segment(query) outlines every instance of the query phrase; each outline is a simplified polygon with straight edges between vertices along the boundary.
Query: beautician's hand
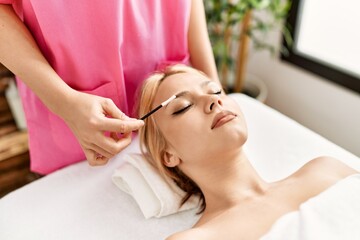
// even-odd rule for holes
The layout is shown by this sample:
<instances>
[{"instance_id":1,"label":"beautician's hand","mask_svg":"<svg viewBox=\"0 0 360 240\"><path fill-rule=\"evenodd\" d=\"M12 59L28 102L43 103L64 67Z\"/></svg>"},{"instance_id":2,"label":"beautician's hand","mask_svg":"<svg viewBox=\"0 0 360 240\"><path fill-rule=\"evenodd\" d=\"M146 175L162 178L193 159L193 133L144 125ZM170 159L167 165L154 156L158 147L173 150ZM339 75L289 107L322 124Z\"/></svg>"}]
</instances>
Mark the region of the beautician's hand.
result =
<instances>
[{"instance_id":1,"label":"beautician's hand","mask_svg":"<svg viewBox=\"0 0 360 240\"><path fill-rule=\"evenodd\" d=\"M109 99L80 92L76 92L69 97L66 107L60 115L71 129L77 138L83 150L90 165L93 166L103 165L107 163L109 159L127 147L131 142L131 133L144 125L143 121L127 117L125 114L120 111L111 99ZM110 133L110 136L105 136L105 132Z\"/></svg>"}]
</instances>

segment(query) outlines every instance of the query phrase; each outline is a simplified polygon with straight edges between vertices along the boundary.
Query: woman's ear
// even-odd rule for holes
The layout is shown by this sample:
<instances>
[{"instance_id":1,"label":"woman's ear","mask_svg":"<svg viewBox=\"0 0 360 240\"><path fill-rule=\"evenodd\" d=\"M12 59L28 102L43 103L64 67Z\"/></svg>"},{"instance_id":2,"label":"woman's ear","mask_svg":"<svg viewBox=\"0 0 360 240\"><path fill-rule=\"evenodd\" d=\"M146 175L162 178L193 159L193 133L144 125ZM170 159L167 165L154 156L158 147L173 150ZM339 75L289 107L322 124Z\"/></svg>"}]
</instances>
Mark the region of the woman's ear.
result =
<instances>
[{"instance_id":1,"label":"woman's ear","mask_svg":"<svg viewBox=\"0 0 360 240\"><path fill-rule=\"evenodd\" d=\"M179 157L173 153L168 152L166 151L164 155L164 162L163 162L165 166L170 167L175 167L179 164L180 164L181 161Z\"/></svg>"}]
</instances>

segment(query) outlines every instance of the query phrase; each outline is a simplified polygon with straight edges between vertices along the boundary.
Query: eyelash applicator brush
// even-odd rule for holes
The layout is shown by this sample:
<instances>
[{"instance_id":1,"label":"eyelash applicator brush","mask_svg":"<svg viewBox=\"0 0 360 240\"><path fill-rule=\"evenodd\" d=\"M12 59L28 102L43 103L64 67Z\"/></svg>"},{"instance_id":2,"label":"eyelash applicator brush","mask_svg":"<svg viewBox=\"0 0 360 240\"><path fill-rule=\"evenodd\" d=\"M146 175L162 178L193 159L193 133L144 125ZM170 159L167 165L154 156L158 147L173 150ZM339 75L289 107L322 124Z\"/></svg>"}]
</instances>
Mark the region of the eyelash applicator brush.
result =
<instances>
[{"instance_id":1,"label":"eyelash applicator brush","mask_svg":"<svg viewBox=\"0 0 360 240\"><path fill-rule=\"evenodd\" d=\"M170 98L163 102L158 106L142 117L141 116L140 120L144 120L145 119L157 111L161 108L167 105L178 96L174 95L170 97Z\"/></svg>"}]
</instances>

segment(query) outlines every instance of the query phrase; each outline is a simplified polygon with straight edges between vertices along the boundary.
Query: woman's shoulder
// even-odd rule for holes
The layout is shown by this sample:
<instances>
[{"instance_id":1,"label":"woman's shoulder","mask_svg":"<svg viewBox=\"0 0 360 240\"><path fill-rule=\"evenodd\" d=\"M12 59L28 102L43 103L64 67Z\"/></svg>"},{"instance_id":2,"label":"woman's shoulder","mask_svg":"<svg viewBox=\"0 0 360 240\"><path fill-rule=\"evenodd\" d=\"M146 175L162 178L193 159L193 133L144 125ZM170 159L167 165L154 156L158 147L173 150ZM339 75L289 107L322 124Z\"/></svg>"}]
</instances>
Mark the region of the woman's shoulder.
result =
<instances>
[{"instance_id":1,"label":"woman's shoulder","mask_svg":"<svg viewBox=\"0 0 360 240\"><path fill-rule=\"evenodd\" d=\"M348 176L359 172L352 168L347 165L341 161L335 158L328 156L321 156L311 160L298 170L296 174L301 176L307 176L309 175L315 177L322 177L331 178L339 180L344 178Z\"/></svg>"},{"instance_id":2,"label":"woman's shoulder","mask_svg":"<svg viewBox=\"0 0 360 240\"><path fill-rule=\"evenodd\" d=\"M314 194L321 192L339 181L353 174L360 173L341 161L335 158L327 156L320 156L309 161L290 177L290 178L298 180L301 186L306 188L310 186Z\"/></svg>"},{"instance_id":3,"label":"woman's shoulder","mask_svg":"<svg viewBox=\"0 0 360 240\"><path fill-rule=\"evenodd\" d=\"M165 239L168 240L184 240L193 239L197 239L201 240L202 239L208 239L208 236L202 229L198 228L193 228L191 229L176 233Z\"/></svg>"},{"instance_id":4,"label":"woman's shoulder","mask_svg":"<svg viewBox=\"0 0 360 240\"><path fill-rule=\"evenodd\" d=\"M297 189L296 193L297 193L301 203L309 198L317 195L348 176L358 173L358 172L341 161L335 158L327 156L321 156L311 160L304 165L297 171L289 177L284 180L294 184L290 185L292 189Z\"/></svg>"}]
</instances>

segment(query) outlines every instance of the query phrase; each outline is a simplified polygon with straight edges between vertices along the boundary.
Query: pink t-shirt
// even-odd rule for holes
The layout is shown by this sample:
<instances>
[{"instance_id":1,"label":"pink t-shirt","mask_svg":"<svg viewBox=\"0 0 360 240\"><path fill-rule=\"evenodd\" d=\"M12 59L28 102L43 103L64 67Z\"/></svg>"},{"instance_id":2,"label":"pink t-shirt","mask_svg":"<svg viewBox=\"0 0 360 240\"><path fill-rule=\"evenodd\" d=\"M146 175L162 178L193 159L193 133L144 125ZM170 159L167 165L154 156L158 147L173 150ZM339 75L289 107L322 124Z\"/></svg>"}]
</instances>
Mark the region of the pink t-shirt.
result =
<instances>
[{"instance_id":1,"label":"pink t-shirt","mask_svg":"<svg viewBox=\"0 0 360 240\"><path fill-rule=\"evenodd\" d=\"M92 1L84 0L65 1L57 0L0 0L0 3L7 3L12 5L18 15L30 30L44 55L61 78L71 87L76 90L101 96L111 98L124 113L131 115L136 98L135 91L147 75L161 66L174 62L188 63L189 57L187 42L187 37L191 0L96 0ZM19 90L22 98L28 126L31 162L31 169L37 173L46 174L65 166L85 159L85 155L75 137L63 121L47 109L33 92L19 80L18 82Z\"/></svg>"}]
</instances>

